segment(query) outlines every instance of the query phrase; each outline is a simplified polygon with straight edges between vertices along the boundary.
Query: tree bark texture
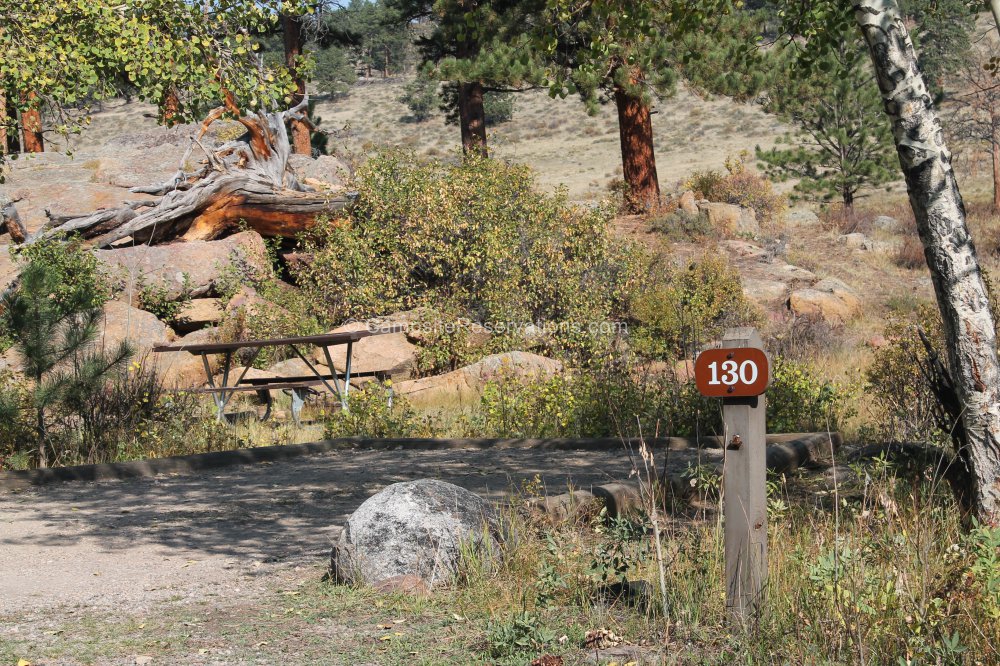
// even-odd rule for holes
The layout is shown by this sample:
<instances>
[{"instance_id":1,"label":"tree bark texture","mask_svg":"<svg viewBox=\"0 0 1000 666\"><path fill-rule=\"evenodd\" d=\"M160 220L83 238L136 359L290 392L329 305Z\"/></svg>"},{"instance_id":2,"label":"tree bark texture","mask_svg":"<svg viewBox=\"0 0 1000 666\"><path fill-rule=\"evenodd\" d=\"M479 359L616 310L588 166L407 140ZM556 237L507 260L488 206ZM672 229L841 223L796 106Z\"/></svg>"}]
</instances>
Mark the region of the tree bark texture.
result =
<instances>
[{"instance_id":1,"label":"tree bark texture","mask_svg":"<svg viewBox=\"0 0 1000 666\"><path fill-rule=\"evenodd\" d=\"M297 60L302 55L304 47L304 40L301 21L295 16L283 15L281 20L283 29L283 37L285 61L286 66L293 76L297 91L292 95L292 106L298 106L306 96L306 80L297 73ZM311 135L310 124L307 118L290 120L291 139L292 151L296 154L311 155ZM308 112L304 109L302 113L306 117Z\"/></svg>"},{"instance_id":2,"label":"tree bark texture","mask_svg":"<svg viewBox=\"0 0 1000 666\"><path fill-rule=\"evenodd\" d=\"M484 93L482 84L478 82L459 83L459 111L463 152L467 154L475 153L484 157L488 156L484 103L483 97Z\"/></svg>"},{"instance_id":3,"label":"tree bark texture","mask_svg":"<svg viewBox=\"0 0 1000 666\"><path fill-rule=\"evenodd\" d=\"M917 62L916 54L895 0L862 0L854 2L854 14L870 52L887 115L891 122L897 151L943 320L951 374L961 407L961 420L966 434L957 454L968 476L968 492L958 498L980 521L992 525L1000 525L1000 363L997 355L996 332L976 251L967 227L964 207L941 128Z\"/></svg>"},{"instance_id":4,"label":"tree bark texture","mask_svg":"<svg viewBox=\"0 0 1000 666\"><path fill-rule=\"evenodd\" d=\"M660 194L654 154L653 133L649 105L640 98L630 95L622 87L616 87L614 93L618 116L624 181L628 185L629 195L628 207L633 212L642 212L653 207L658 203ZM635 84L640 79L634 79Z\"/></svg>"},{"instance_id":5,"label":"tree bark texture","mask_svg":"<svg viewBox=\"0 0 1000 666\"><path fill-rule=\"evenodd\" d=\"M44 152L44 145L41 114L39 108L28 108L21 111L22 141L22 152L29 153L39 153ZM33 101L37 98L34 93L28 95L28 101Z\"/></svg>"},{"instance_id":6,"label":"tree bark texture","mask_svg":"<svg viewBox=\"0 0 1000 666\"><path fill-rule=\"evenodd\" d=\"M235 106L219 107L211 112L180 162L182 167L169 182L157 186L133 188L133 192L162 195L159 200L131 202L119 208L99 210L87 215L50 215L49 223L27 242L58 233L76 233L98 247L106 247L129 237L134 242L155 243L180 237L185 240L209 240L238 229L242 223L264 236L293 238L312 227L319 217L335 218L351 203L348 197L313 191L301 185L288 164L290 145L285 123L298 118L298 112L308 104L306 99L290 111L239 118L248 133L237 140L209 148L201 142L210 124L228 112L239 113ZM206 156L198 171L189 173L182 170L196 146Z\"/></svg>"}]
</instances>

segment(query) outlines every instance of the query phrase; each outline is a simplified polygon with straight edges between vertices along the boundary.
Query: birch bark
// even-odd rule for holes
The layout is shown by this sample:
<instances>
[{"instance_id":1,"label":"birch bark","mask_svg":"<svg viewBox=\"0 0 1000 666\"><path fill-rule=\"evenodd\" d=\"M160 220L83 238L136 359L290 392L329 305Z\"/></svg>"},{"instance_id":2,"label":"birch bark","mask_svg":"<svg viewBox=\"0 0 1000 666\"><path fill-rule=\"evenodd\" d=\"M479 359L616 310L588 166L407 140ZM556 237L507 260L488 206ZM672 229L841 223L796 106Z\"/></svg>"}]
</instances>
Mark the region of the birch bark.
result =
<instances>
[{"instance_id":1,"label":"birch bark","mask_svg":"<svg viewBox=\"0 0 1000 666\"><path fill-rule=\"evenodd\" d=\"M957 453L968 474L968 490L960 500L982 523L1000 525L1000 363L997 355L996 332L976 251L967 226L965 211L939 121L917 63L916 54L895 0L854 0L854 16L868 46L896 146L943 321L953 382L963 409L962 420L967 437Z\"/></svg>"}]
</instances>

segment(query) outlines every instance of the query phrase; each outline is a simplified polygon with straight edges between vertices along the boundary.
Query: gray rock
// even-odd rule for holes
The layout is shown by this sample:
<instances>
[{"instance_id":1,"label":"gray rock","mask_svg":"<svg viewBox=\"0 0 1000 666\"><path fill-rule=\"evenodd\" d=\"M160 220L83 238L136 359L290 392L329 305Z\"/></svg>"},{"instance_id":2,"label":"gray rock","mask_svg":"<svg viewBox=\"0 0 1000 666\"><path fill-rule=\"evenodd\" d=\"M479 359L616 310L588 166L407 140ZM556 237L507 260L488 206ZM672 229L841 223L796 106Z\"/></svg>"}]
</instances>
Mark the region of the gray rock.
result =
<instances>
[{"instance_id":1,"label":"gray rock","mask_svg":"<svg viewBox=\"0 0 1000 666\"><path fill-rule=\"evenodd\" d=\"M806 209L788 211L785 216L785 222L787 226L792 227L819 226L820 222L818 217L813 211Z\"/></svg>"},{"instance_id":2,"label":"gray rock","mask_svg":"<svg viewBox=\"0 0 1000 666\"><path fill-rule=\"evenodd\" d=\"M748 278L742 278L743 291L746 297L760 304L767 304L786 299L790 290L789 284L776 280Z\"/></svg>"},{"instance_id":3,"label":"gray rock","mask_svg":"<svg viewBox=\"0 0 1000 666\"><path fill-rule=\"evenodd\" d=\"M768 254L767 250L754 243L743 240L724 240L719 245L724 248L733 255L737 257L755 259L764 259Z\"/></svg>"},{"instance_id":4,"label":"gray rock","mask_svg":"<svg viewBox=\"0 0 1000 666\"><path fill-rule=\"evenodd\" d=\"M121 282L125 290L123 298L135 303L143 285L154 286L164 289L167 300L179 300L187 287L191 296L200 297L213 293L226 266L235 265L243 272L260 273L266 270L267 258L262 238L254 231L245 231L221 240L180 242L150 246L143 245L114 249L94 251L106 274ZM185 274L188 279L185 285Z\"/></svg>"},{"instance_id":5,"label":"gray rock","mask_svg":"<svg viewBox=\"0 0 1000 666\"><path fill-rule=\"evenodd\" d=\"M336 580L346 583L378 585L391 579L399 580L403 577L417 577L426 582L428 589L452 581L459 570L462 552L473 552L485 559L497 556L501 539L498 520L490 502L465 489L433 478L390 485L361 504L348 519L331 554L331 570Z\"/></svg>"},{"instance_id":6,"label":"gray rock","mask_svg":"<svg viewBox=\"0 0 1000 666\"><path fill-rule=\"evenodd\" d=\"M842 234L838 239L838 241L846 246L846 247L854 249L859 249L863 248L868 240L866 236L862 233L858 233Z\"/></svg>"},{"instance_id":7,"label":"gray rock","mask_svg":"<svg viewBox=\"0 0 1000 666\"><path fill-rule=\"evenodd\" d=\"M890 240L882 241L867 239L866 240L862 247L863 250L877 254L890 254L898 251L902 242Z\"/></svg>"},{"instance_id":8,"label":"gray rock","mask_svg":"<svg viewBox=\"0 0 1000 666\"><path fill-rule=\"evenodd\" d=\"M727 237L731 238L748 236L755 237L760 234L760 227L753 210L732 204L715 202L698 204L700 214L704 216L713 229Z\"/></svg>"},{"instance_id":9,"label":"gray rock","mask_svg":"<svg viewBox=\"0 0 1000 666\"><path fill-rule=\"evenodd\" d=\"M321 155L316 158L303 155L290 155L289 163L299 180L308 185L321 189L325 186L332 188L339 188L344 186L351 173L349 166L337 158L327 155Z\"/></svg>"}]
</instances>

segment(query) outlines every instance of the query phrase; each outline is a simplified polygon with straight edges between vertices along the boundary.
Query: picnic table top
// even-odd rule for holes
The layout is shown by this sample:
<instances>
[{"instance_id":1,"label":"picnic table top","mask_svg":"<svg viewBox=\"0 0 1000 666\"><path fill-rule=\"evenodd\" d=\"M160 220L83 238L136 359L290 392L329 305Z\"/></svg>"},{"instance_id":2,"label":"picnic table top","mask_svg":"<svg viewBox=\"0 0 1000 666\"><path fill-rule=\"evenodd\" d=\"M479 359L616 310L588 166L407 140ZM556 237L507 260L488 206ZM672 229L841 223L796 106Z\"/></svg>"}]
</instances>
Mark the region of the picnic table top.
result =
<instances>
[{"instance_id":1,"label":"picnic table top","mask_svg":"<svg viewBox=\"0 0 1000 666\"><path fill-rule=\"evenodd\" d=\"M306 336L214 343L180 344L157 345L152 348L152 352L169 352L184 351L192 353L220 353L239 349L302 344L321 346L325 347L351 343L370 336L399 332L404 329L398 327L386 327L373 330L363 330Z\"/></svg>"}]
</instances>

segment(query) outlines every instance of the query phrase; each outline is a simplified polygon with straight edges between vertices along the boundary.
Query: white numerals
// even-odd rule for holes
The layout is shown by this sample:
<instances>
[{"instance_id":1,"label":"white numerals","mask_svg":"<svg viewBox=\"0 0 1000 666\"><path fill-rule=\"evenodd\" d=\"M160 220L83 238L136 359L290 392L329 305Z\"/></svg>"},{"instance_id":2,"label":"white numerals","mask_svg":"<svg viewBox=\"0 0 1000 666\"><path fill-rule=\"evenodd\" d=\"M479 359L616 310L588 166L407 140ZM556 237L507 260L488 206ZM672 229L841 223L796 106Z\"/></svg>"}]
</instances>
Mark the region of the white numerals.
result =
<instances>
[{"instance_id":1,"label":"white numerals","mask_svg":"<svg viewBox=\"0 0 1000 666\"><path fill-rule=\"evenodd\" d=\"M713 362L708 365L711 375L708 385L718 385L733 386L739 383L750 385L758 379L759 372L757 364L751 360L746 360L739 364L731 359L722 363L720 368L718 362Z\"/></svg>"}]
</instances>

